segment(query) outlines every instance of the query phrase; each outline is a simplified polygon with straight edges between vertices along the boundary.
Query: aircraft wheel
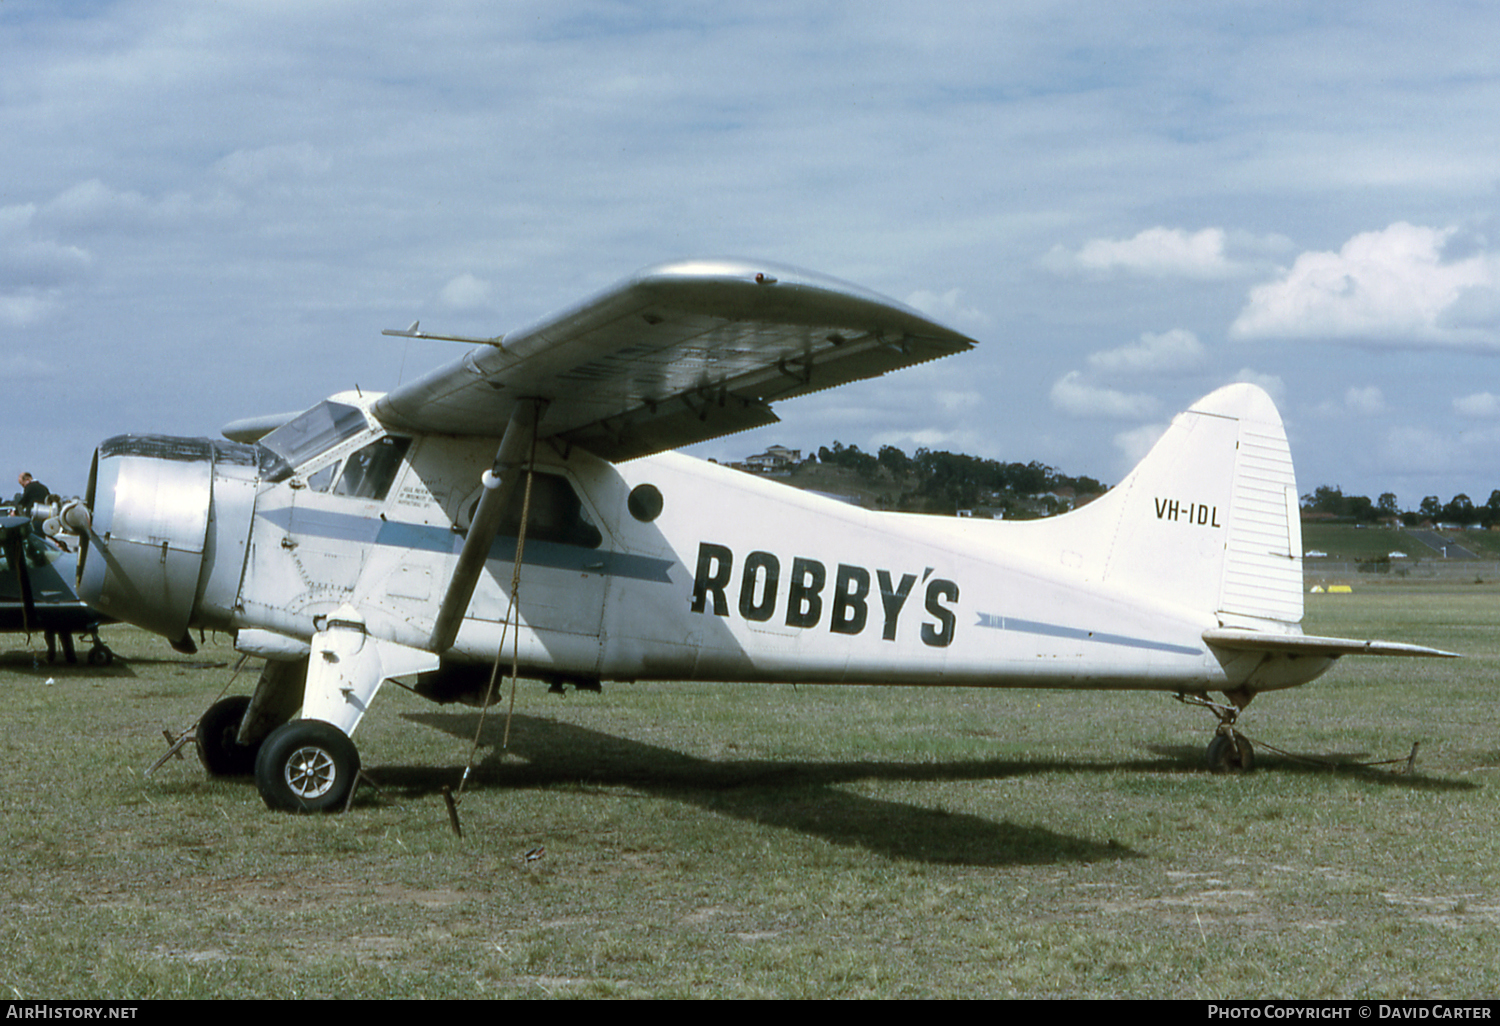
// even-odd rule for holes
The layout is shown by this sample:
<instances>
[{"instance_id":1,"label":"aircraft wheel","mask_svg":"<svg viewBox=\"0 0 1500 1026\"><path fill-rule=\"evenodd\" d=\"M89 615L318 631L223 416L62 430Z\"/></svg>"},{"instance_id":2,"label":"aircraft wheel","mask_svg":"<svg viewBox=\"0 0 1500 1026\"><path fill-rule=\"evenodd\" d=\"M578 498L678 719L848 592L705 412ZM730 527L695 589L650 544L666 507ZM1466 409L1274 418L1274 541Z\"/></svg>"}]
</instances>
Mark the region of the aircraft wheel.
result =
<instances>
[{"instance_id":1,"label":"aircraft wheel","mask_svg":"<svg viewBox=\"0 0 1500 1026\"><path fill-rule=\"evenodd\" d=\"M103 644L97 644L90 649L87 660L90 666L107 666L112 665L114 658L114 652Z\"/></svg>"},{"instance_id":2,"label":"aircraft wheel","mask_svg":"<svg viewBox=\"0 0 1500 1026\"><path fill-rule=\"evenodd\" d=\"M1210 771L1216 773L1245 773L1251 771L1254 765L1254 752L1252 744L1243 736L1236 734L1231 742L1230 737L1220 734L1215 736L1208 746L1205 755L1205 763Z\"/></svg>"},{"instance_id":3,"label":"aircraft wheel","mask_svg":"<svg viewBox=\"0 0 1500 1026\"><path fill-rule=\"evenodd\" d=\"M258 789L266 805L273 810L296 812L340 811L349 797L360 768L358 752L351 740L333 725L318 720L300 719L281 725L266 738L256 759L255 772Z\"/></svg>"},{"instance_id":4,"label":"aircraft wheel","mask_svg":"<svg viewBox=\"0 0 1500 1026\"><path fill-rule=\"evenodd\" d=\"M250 696L231 696L212 705L200 718L196 731L196 739L199 757L206 771L212 776L223 777L248 775L254 772L258 745L241 745L236 739L244 715L250 704Z\"/></svg>"}]
</instances>

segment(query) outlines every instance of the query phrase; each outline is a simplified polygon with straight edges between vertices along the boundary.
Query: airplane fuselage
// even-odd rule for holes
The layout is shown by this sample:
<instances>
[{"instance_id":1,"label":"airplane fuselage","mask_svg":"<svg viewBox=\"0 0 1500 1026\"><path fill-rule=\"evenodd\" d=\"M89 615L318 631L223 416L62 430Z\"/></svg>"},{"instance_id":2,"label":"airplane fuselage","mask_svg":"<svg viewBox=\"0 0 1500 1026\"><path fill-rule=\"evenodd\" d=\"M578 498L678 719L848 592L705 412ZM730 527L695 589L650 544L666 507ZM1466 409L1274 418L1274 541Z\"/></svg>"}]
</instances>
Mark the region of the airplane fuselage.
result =
<instances>
[{"instance_id":1,"label":"airplane fuselage","mask_svg":"<svg viewBox=\"0 0 1500 1026\"><path fill-rule=\"evenodd\" d=\"M870 511L672 452L612 465L585 452L542 445L536 458L529 503L516 493L444 665L488 665L514 653L525 673L565 680L675 679L919 685L1145 688L1191 691L1287 687L1313 679L1330 661L1214 651L1202 632L1221 623L1213 612L1115 585L1065 526L1069 516L1042 523L1009 523ZM395 436L361 416L356 431L277 474L252 447L202 440L195 459L153 474L152 487L187 478L171 508L203 510L208 526L189 524L180 543L153 535L138 540L163 568L201 536L201 565L184 569L171 623L147 623L170 637L189 626L237 632L243 649L277 659L306 658L306 644L337 608L354 603L372 635L421 649L459 552L497 439L441 435ZM1203 502L1164 496L1154 500L1164 529L1199 533L1211 547L1224 519L1213 495ZM100 479L127 493L145 477L141 464L165 451L114 439L101 448ZM527 507L526 539L518 588L519 630L506 637L521 506ZM116 615L130 619L128 595L97 586ZM117 528L111 550L128 540Z\"/></svg>"}]
</instances>

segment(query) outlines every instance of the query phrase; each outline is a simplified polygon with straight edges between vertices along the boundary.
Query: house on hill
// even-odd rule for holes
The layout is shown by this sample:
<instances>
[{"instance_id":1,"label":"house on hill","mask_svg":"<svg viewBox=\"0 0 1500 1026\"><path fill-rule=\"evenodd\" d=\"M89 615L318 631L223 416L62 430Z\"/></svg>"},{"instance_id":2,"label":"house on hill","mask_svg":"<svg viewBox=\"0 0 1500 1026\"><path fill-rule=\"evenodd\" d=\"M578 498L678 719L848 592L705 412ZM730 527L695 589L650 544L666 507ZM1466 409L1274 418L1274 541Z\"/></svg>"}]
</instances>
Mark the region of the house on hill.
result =
<instances>
[{"instance_id":1,"label":"house on hill","mask_svg":"<svg viewBox=\"0 0 1500 1026\"><path fill-rule=\"evenodd\" d=\"M802 461L801 450L793 449L778 445L773 445L764 452L747 458L743 463L743 469L760 473L769 473L789 470Z\"/></svg>"}]
</instances>

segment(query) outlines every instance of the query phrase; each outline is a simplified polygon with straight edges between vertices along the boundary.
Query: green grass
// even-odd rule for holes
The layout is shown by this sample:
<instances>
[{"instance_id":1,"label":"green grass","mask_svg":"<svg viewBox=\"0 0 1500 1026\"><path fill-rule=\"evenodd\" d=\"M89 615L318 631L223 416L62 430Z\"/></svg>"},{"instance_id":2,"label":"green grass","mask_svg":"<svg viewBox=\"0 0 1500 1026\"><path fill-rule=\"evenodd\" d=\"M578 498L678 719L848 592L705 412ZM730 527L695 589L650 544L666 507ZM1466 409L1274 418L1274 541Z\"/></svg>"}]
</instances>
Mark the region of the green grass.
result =
<instances>
[{"instance_id":1,"label":"green grass","mask_svg":"<svg viewBox=\"0 0 1500 1026\"><path fill-rule=\"evenodd\" d=\"M7 857L0 871L0 991L12 997L1046 997L1486 997L1500 991L1500 837L1496 833L1500 755L1489 692L1500 654L1500 590L1399 584L1309 600L1308 631L1410 640L1465 652L1463 661L1347 659L1313 686L1259 697L1244 720L1262 768L1246 778L1211 777L1197 767L1213 721L1158 694L640 684L559 698L523 681L509 753L498 750L504 714L490 714L479 768L460 802L464 838L451 834L440 790L457 782L477 722L474 710L434 706L388 687L356 737L377 787L363 787L349 815L303 819L265 811L251 782L206 780L193 755L142 776L165 747L161 729L183 730L229 681L233 652L220 640L189 659L131 628L106 631L124 663L108 671L37 666L15 636L0 657L0 825ZM1415 775L1351 765L1405 755L1421 741ZM1345 765L1331 770L1276 753L1267 745Z\"/></svg>"},{"instance_id":2,"label":"green grass","mask_svg":"<svg viewBox=\"0 0 1500 1026\"><path fill-rule=\"evenodd\" d=\"M1383 560L1393 551L1402 551L1411 560L1441 560L1441 555L1400 529L1376 526L1306 522L1301 525L1303 551L1326 551L1328 562ZM1500 531L1443 532L1443 536L1457 542L1484 560L1500 559ZM1320 559L1308 561L1309 570L1316 569Z\"/></svg>"}]
</instances>

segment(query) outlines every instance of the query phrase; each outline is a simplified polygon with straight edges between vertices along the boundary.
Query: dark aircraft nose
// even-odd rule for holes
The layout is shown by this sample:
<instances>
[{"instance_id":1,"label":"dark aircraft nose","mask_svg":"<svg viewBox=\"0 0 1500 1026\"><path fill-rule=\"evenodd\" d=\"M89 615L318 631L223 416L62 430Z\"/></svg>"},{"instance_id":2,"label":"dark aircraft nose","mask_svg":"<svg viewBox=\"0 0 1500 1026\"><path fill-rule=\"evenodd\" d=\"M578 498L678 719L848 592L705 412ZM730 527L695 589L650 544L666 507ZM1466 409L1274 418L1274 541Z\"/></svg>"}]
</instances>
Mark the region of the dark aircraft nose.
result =
<instances>
[{"instance_id":1,"label":"dark aircraft nose","mask_svg":"<svg viewBox=\"0 0 1500 1026\"><path fill-rule=\"evenodd\" d=\"M253 506L258 452L255 447L200 438L124 435L108 439L96 450L86 502L92 512L92 530L79 559L79 595L90 607L164 636L184 652L194 650L188 626L219 626L235 601Z\"/></svg>"}]
</instances>

